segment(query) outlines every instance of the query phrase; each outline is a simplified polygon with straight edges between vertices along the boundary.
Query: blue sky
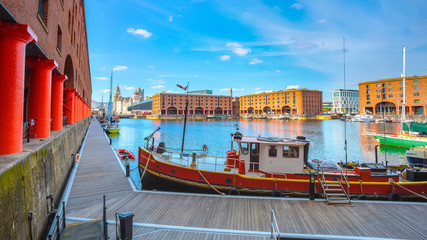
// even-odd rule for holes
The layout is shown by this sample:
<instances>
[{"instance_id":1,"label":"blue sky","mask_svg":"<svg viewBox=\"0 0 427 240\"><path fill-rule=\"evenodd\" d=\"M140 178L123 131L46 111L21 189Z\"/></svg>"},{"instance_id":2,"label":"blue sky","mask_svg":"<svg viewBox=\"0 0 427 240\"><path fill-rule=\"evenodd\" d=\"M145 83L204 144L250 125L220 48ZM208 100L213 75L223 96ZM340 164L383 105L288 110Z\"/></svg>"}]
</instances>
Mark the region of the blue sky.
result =
<instances>
[{"instance_id":1,"label":"blue sky","mask_svg":"<svg viewBox=\"0 0 427 240\"><path fill-rule=\"evenodd\" d=\"M320 0L303 1L283 0L260 1L256 0L186 1L168 0L156 1L134 0L85 0L92 82L93 100L101 101L102 91L107 102L111 69L115 68L113 88L119 85L123 96L130 97L137 87L144 87L146 97L161 91L179 91L176 85L190 83L190 90L211 89L216 94L229 95L229 89L233 87L235 97L262 91L281 90L290 85L297 85L301 88L322 90L325 102L331 99L331 91L343 87L343 36L346 44L346 88L356 89L359 82L400 76L402 72L402 46L407 45L407 75L427 75L427 0L386 0L380 1L362 0L358 1Z\"/></svg>"}]
</instances>

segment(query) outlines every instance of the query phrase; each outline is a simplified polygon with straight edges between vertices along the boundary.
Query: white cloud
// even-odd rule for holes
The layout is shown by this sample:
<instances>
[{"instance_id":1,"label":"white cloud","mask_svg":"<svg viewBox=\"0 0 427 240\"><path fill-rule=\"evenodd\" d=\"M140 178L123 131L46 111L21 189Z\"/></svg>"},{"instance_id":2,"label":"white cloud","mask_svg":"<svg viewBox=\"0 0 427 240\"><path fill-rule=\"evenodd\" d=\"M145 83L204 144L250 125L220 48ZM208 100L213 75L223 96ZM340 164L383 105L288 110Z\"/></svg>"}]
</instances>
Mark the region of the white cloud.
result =
<instances>
[{"instance_id":1,"label":"white cloud","mask_svg":"<svg viewBox=\"0 0 427 240\"><path fill-rule=\"evenodd\" d=\"M127 90L135 90L135 87L126 87L125 85L124 89Z\"/></svg>"},{"instance_id":2,"label":"white cloud","mask_svg":"<svg viewBox=\"0 0 427 240\"><path fill-rule=\"evenodd\" d=\"M228 55L223 55L219 57L221 61L226 61L230 59L230 56Z\"/></svg>"},{"instance_id":3,"label":"white cloud","mask_svg":"<svg viewBox=\"0 0 427 240\"><path fill-rule=\"evenodd\" d=\"M199 75L195 74L191 77L197 78L195 77L199 77Z\"/></svg>"},{"instance_id":4,"label":"white cloud","mask_svg":"<svg viewBox=\"0 0 427 240\"><path fill-rule=\"evenodd\" d=\"M101 91L104 93L110 92L110 89L106 89Z\"/></svg>"},{"instance_id":5,"label":"white cloud","mask_svg":"<svg viewBox=\"0 0 427 240\"><path fill-rule=\"evenodd\" d=\"M275 70L275 72L281 72L281 70Z\"/></svg>"},{"instance_id":6,"label":"white cloud","mask_svg":"<svg viewBox=\"0 0 427 240\"><path fill-rule=\"evenodd\" d=\"M93 77L94 79L101 80L109 80L105 77Z\"/></svg>"},{"instance_id":7,"label":"white cloud","mask_svg":"<svg viewBox=\"0 0 427 240\"><path fill-rule=\"evenodd\" d=\"M251 62L248 63L253 65L258 64L263 62L263 61L256 58L254 60L253 58Z\"/></svg>"},{"instance_id":8,"label":"white cloud","mask_svg":"<svg viewBox=\"0 0 427 240\"><path fill-rule=\"evenodd\" d=\"M152 69L156 67L152 65L151 65L149 66L148 67L148 68L152 68Z\"/></svg>"},{"instance_id":9,"label":"white cloud","mask_svg":"<svg viewBox=\"0 0 427 240\"><path fill-rule=\"evenodd\" d=\"M294 8L299 10L305 7L304 6L304 5L300 3L293 3L295 4L291 5L291 8Z\"/></svg>"},{"instance_id":10,"label":"white cloud","mask_svg":"<svg viewBox=\"0 0 427 240\"><path fill-rule=\"evenodd\" d=\"M259 87L255 88L255 90L262 90L260 89L262 88Z\"/></svg>"},{"instance_id":11,"label":"white cloud","mask_svg":"<svg viewBox=\"0 0 427 240\"><path fill-rule=\"evenodd\" d=\"M322 24L323 24L327 21L325 19L321 19L317 21L317 23Z\"/></svg>"},{"instance_id":12,"label":"white cloud","mask_svg":"<svg viewBox=\"0 0 427 240\"><path fill-rule=\"evenodd\" d=\"M166 86L160 85L155 85L157 86L153 86L150 88L157 89L163 88Z\"/></svg>"},{"instance_id":13,"label":"white cloud","mask_svg":"<svg viewBox=\"0 0 427 240\"><path fill-rule=\"evenodd\" d=\"M174 16L169 16L168 18L169 22L173 22L173 20Z\"/></svg>"},{"instance_id":14,"label":"white cloud","mask_svg":"<svg viewBox=\"0 0 427 240\"><path fill-rule=\"evenodd\" d=\"M239 89L235 88L232 88L233 91L243 91L246 89L243 88ZM228 91L231 89L229 88L224 88L222 89L218 90L220 91Z\"/></svg>"},{"instance_id":15,"label":"white cloud","mask_svg":"<svg viewBox=\"0 0 427 240\"><path fill-rule=\"evenodd\" d=\"M162 75L159 75L158 78L165 78L172 77L176 77L176 75L166 74Z\"/></svg>"},{"instance_id":16,"label":"white cloud","mask_svg":"<svg viewBox=\"0 0 427 240\"><path fill-rule=\"evenodd\" d=\"M148 38L152 36L152 33L151 33L144 29L138 29L131 28L127 29L127 32L135 35L143 36L144 38Z\"/></svg>"},{"instance_id":17,"label":"white cloud","mask_svg":"<svg viewBox=\"0 0 427 240\"><path fill-rule=\"evenodd\" d=\"M244 56L250 52L251 52L251 49L247 48L245 48L240 44L236 42L230 42L226 44L226 48L227 47L231 48L232 52L240 56Z\"/></svg>"},{"instance_id":18,"label":"white cloud","mask_svg":"<svg viewBox=\"0 0 427 240\"><path fill-rule=\"evenodd\" d=\"M119 66L115 66L113 69L113 71L117 71L126 70L129 68L127 66L123 66L117 65Z\"/></svg>"},{"instance_id":19,"label":"white cloud","mask_svg":"<svg viewBox=\"0 0 427 240\"><path fill-rule=\"evenodd\" d=\"M242 47L242 45L236 42L230 42L226 44L226 47Z\"/></svg>"}]
</instances>

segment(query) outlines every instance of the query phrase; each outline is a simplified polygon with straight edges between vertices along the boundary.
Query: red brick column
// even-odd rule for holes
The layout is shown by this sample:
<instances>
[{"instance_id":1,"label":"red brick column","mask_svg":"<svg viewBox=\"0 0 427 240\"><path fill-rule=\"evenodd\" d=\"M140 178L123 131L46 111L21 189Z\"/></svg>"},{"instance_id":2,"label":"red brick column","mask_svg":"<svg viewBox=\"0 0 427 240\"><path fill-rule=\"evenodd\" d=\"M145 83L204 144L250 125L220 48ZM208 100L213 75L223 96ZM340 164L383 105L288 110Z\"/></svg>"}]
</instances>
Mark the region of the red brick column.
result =
<instances>
[{"instance_id":1,"label":"red brick column","mask_svg":"<svg viewBox=\"0 0 427 240\"><path fill-rule=\"evenodd\" d=\"M63 128L63 107L64 93L63 91L64 81L67 80L67 75L53 74L52 79L52 91L51 100L52 108L51 106L52 127L51 131L61 131Z\"/></svg>"},{"instance_id":2,"label":"red brick column","mask_svg":"<svg viewBox=\"0 0 427 240\"><path fill-rule=\"evenodd\" d=\"M58 66L54 59L41 59L27 58L26 62L31 69L31 77L29 82L28 105L28 119L35 119L36 123L35 138L46 138L50 137L51 121L51 92L52 74L52 70Z\"/></svg>"},{"instance_id":3,"label":"red brick column","mask_svg":"<svg viewBox=\"0 0 427 240\"><path fill-rule=\"evenodd\" d=\"M7 154L17 153L22 151L23 133L24 85L25 53L25 45L31 41L37 42L37 37L28 25L8 23L0 21L0 104L2 108L2 113L8 114L0 118L0 125L3 129L0 133L0 155Z\"/></svg>"}]
</instances>

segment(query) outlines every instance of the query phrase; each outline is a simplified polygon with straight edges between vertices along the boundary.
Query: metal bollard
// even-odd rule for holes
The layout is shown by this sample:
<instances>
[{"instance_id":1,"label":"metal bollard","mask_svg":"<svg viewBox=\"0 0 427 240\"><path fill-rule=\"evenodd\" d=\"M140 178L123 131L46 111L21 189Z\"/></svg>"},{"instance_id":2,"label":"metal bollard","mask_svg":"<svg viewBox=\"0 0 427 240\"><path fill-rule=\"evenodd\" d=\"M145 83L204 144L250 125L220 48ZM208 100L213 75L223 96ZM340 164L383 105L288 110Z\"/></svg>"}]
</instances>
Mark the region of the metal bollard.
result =
<instances>
[{"instance_id":1,"label":"metal bollard","mask_svg":"<svg viewBox=\"0 0 427 240\"><path fill-rule=\"evenodd\" d=\"M110 142L110 145L112 145L112 138L109 138Z\"/></svg>"},{"instance_id":2,"label":"metal bollard","mask_svg":"<svg viewBox=\"0 0 427 240\"><path fill-rule=\"evenodd\" d=\"M309 198L310 200L314 200L315 196L315 176L313 171L310 172L309 190Z\"/></svg>"},{"instance_id":3,"label":"metal bollard","mask_svg":"<svg viewBox=\"0 0 427 240\"><path fill-rule=\"evenodd\" d=\"M190 166L193 168L196 168L196 153L193 152L192 155L192 162Z\"/></svg>"},{"instance_id":4,"label":"metal bollard","mask_svg":"<svg viewBox=\"0 0 427 240\"><path fill-rule=\"evenodd\" d=\"M126 162L126 177L130 177L130 166L128 162Z\"/></svg>"}]
</instances>

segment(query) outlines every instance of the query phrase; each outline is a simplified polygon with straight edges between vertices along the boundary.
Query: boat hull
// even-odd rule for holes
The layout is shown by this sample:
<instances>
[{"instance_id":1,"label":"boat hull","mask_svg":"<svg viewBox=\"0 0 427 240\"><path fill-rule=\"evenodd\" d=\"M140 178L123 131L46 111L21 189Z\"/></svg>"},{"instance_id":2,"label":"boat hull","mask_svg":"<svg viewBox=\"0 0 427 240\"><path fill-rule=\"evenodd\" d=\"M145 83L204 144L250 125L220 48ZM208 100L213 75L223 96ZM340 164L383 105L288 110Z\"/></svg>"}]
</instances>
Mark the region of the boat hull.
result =
<instances>
[{"instance_id":1,"label":"boat hull","mask_svg":"<svg viewBox=\"0 0 427 240\"><path fill-rule=\"evenodd\" d=\"M385 138L383 135L373 135L373 136L380 144L390 146L402 147L407 148L419 146L426 146L427 144L427 139L406 137L394 136L387 136L386 134Z\"/></svg>"},{"instance_id":2,"label":"boat hull","mask_svg":"<svg viewBox=\"0 0 427 240\"><path fill-rule=\"evenodd\" d=\"M139 148L139 167L140 179L143 174L142 182L143 189L150 189L191 192L215 193L217 190L226 194L240 194L278 196L307 196L309 191L309 174L287 174L285 178L251 177L237 173L217 172L206 171L188 167L172 164L156 158L154 155L144 149ZM344 187L351 197L360 197L374 199L383 199L389 197L390 194L396 194L402 197L415 197L404 189L392 184L387 180L391 179L398 183L398 177L373 177L380 182L369 182L361 181L360 177L349 178L349 187ZM427 192L427 182L416 182L412 184L405 183L404 187L418 193L422 193ZM339 183L334 176L325 175L327 184L335 183ZM315 182L315 192L320 193L324 193L320 183L317 179Z\"/></svg>"},{"instance_id":3,"label":"boat hull","mask_svg":"<svg viewBox=\"0 0 427 240\"><path fill-rule=\"evenodd\" d=\"M119 133L120 129L118 128L114 128L108 129L107 127L106 132L110 134L115 134Z\"/></svg>"}]
</instances>

